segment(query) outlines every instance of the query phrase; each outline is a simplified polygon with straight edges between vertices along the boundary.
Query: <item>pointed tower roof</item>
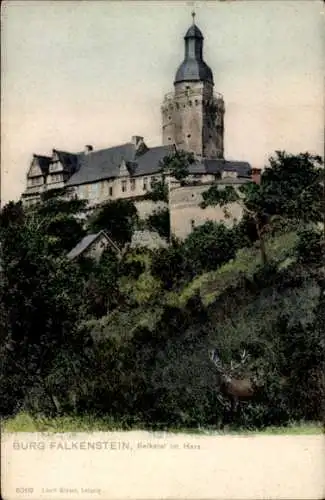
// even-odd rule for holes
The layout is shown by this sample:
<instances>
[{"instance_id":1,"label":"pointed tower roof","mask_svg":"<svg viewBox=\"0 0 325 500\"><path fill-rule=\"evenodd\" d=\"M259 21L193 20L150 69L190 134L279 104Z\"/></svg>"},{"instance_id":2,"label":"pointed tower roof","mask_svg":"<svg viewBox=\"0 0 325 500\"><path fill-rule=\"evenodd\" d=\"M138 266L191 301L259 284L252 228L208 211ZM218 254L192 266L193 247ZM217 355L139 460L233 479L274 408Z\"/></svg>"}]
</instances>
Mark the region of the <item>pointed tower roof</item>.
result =
<instances>
[{"instance_id":1,"label":"pointed tower roof","mask_svg":"<svg viewBox=\"0 0 325 500\"><path fill-rule=\"evenodd\" d=\"M213 84L213 75L211 70L203 59L203 42L204 38L202 33L195 23L195 13L192 13L193 23L189 29L188 29L184 38L185 42L185 55L184 60L177 70L174 84L186 81L205 81Z\"/></svg>"}]
</instances>

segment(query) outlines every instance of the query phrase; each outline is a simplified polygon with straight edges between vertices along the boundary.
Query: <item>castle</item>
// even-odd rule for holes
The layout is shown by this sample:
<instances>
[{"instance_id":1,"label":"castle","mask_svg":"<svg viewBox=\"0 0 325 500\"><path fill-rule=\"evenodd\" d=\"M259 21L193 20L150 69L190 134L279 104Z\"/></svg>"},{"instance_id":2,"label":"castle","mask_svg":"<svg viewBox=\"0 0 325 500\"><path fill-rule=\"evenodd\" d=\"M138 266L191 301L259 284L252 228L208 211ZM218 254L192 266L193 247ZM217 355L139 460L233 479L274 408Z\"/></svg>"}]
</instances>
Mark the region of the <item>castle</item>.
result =
<instances>
[{"instance_id":1,"label":"castle","mask_svg":"<svg viewBox=\"0 0 325 500\"><path fill-rule=\"evenodd\" d=\"M27 173L27 185L21 199L26 206L36 204L43 192L53 189L68 187L70 192L78 197L88 199L90 209L109 201L121 198L133 200L138 210L140 217L145 218L160 205L147 200L145 196L152 188L155 182L160 179L160 163L163 158L177 149L192 152L196 160L190 167L186 186L180 186L174 179L169 179L169 204L172 232L179 237L185 237L195 225L200 224L207 220L226 220L223 211L214 207L204 210L199 208L202 193L216 180L221 186L230 185L240 185L252 180L252 169L248 163L239 161L228 161L224 159L224 121L225 107L222 95L214 92L214 80L212 71L203 59L203 35L195 23L193 13L193 21L184 38L185 48L184 60L178 68L174 81L174 91L165 96L161 107L162 119L162 146L147 148L143 137L136 135L132 137L131 141L124 144L96 151L91 145L87 145L82 152L74 153L53 149L51 156L34 155ZM234 220L241 216L240 206L234 205L230 210L227 220Z\"/></svg>"}]
</instances>

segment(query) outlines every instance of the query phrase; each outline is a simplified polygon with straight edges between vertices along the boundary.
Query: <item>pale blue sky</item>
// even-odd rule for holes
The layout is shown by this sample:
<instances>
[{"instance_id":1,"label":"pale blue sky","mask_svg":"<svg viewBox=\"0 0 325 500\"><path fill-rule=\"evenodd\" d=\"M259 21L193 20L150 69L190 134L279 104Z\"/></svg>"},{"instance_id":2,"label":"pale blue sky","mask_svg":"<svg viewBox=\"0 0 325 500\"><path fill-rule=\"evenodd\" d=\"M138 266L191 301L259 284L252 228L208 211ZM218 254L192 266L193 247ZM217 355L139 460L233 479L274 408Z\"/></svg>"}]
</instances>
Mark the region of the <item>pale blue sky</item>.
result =
<instances>
[{"instance_id":1,"label":"pale blue sky","mask_svg":"<svg viewBox=\"0 0 325 500\"><path fill-rule=\"evenodd\" d=\"M24 0L20 2L10 0L2 5L2 200L17 199L25 187L25 176L33 153L50 154L53 147L74 152L82 150L85 144L92 144L97 149L129 141L132 135L143 135L148 145L161 145L161 124L160 107L164 94L172 90L175 72L184 57L183 37L191 22L191 12L194 6L197 14L196 22L205 36L204 56L214 73L216 91L223 93L226 107L225 124L225 152L228 159L248 160L254 166L262 167L276 148L293 152L308 151L324 154L324 66L325 56L323 3L317 0L289 0L189 2L66 1L54 2Z\"/></svg>"}]
</instances>

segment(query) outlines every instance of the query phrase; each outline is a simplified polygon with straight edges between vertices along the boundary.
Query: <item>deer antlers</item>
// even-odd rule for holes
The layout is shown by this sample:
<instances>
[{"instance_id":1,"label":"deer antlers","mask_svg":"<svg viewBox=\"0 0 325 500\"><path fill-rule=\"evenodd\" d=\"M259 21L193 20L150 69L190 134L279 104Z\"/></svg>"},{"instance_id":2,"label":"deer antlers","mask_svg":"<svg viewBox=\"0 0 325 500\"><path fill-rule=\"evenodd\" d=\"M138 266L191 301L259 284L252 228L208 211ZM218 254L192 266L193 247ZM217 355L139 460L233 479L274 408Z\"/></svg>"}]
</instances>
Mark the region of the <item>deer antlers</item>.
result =
<instances>
[{"instance_id":1,"label":"deer antlers","mask_svg":"<svg viewBox=\"0 0 325 500\"><path fill-rule=\"evenodd\" d=\"M240 362L238 363L234 363L232 360L230 363L230 370L232 371L237 369L245 364L249 358L249 356L244 349L240 357Z\"/></svg>"},{"instance_id":2,"label":"deer antlers","mask_svg":"<svg viewBox=\"0 0 325 500\"><path fill-rule=\"evenodd\" d=\"M245 364L249 358L249 355L247 354L245 349L244 349L240 357L240 362L238 363L234 363L231 359L230 364L230 371L232 372ZM209 356L212 362L220 369L222 368L222 363L220 358L216 349L214 349L209 351Z\"/></svg>"}]
</instances>

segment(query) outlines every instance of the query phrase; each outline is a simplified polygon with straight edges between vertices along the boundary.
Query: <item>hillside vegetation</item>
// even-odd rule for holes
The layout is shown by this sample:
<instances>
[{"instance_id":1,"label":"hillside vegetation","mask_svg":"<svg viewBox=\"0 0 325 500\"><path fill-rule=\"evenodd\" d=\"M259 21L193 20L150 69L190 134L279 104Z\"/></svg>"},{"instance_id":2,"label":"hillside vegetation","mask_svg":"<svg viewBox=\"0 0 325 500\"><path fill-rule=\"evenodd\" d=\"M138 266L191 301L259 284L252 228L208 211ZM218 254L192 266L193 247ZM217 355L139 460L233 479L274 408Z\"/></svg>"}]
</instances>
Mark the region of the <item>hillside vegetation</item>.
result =
<instances>
[{"instance_id":1,"label":"hillside vegetation","mask_svg":"<svg viewBox=\"0 0 325 500\"><path fill-rule=\"evenodd\" d=\"M48 195L32 210L26 210L18 203L11 203L2 209L0 218L1 244L1 356L0 383L1 415L8 420L7 429L27 426L28 419L33 418L36 426L49 426L70 425L74 421L79 429L90 428L211 429L259 429L302 421L322 421L324 416L325 285L324 238L318 227L324 215L321 159L307 154L295 156L278 152L264 172L260 186L248 183L239 193L230 189L220 194L216 184L205 196L204 204L226 205L237 197L244 208L244 219L231 228L211 222L196 228L183 243L172 237L168 248L153 250L126 248L120 259L113 250L106 250L98 263L90 259L68 260L65 256L87 231L105 229L121 247L129 241L135 228L156 226L165 234L167 226L159 220L159 213L148 221L140 221L132 202L111 202L83 222L79 214L87 208L84 200L64 201L62 191ZM249 357L236 376L252 376L258 389L251 400L240 403L235 413L220 385L220 375L209 358L209 349L217 348L225 367L238 360L244 350Z\"/></svg>"}]
</instances>

